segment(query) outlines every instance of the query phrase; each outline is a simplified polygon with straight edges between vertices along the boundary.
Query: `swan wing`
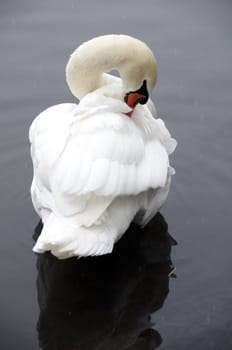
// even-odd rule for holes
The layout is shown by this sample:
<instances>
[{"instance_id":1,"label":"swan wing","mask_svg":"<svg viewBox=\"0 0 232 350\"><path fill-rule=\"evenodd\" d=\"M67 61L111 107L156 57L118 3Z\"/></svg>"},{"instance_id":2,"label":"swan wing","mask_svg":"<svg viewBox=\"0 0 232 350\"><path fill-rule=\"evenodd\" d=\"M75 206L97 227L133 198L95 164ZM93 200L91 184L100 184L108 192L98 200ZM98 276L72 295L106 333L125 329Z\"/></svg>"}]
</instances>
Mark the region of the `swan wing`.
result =
<instances>
[{"instance_id":1,"label":"swan wing","mask_svg":"<svg viewBox=\"0 0 232 350\"><path fill-rule=\"evenodd\" d=\"M34 167L34 173L41 182L48 188L50 188L49 179L50 181L50 175L59 157L63 151L68 140L69 130L72 115L76 106L76 104L62 104L50 107L37 116L31 125L29 132L29 138L31 145L31 155Z\"/></svg>"},{"instance_id":2,"label":"swan wing","mask_svg":"<svg viewBox=\"0 0 232 350\"><path fill-rule=\"evenodd\" d=\"M143 131L134 121L123 114L102 110L97 110L93 116L89 115L83 119L76 119L70 127L68 141L57 162L51 175L51 179L52 189L54 193L61 193L67 195L74 195L85 196L89 194L93 194L101 196L135 195L150 188L155 188L164 186L167 175L167 171L169 164L167 151L159 138L148 137Z\"/></svg>"},{"instance_id":3,"label":"swan wing","mask_svg":"<svg viewBox=\"0 0 232 350\"><path fill-rule=\"evenodd\" d=\"M151 188L155 189L165 186L169 164L167 147L162 140L165 135L165 126L150 115L145 116L146 126L135 120L141 120L141 115L135 115L134 119L128 117L118 109L119 104L112 104L109 109L109 102L108 107L104 105L96 107L87 108L80 105L66 104L55 106L45 111L35 119L30 130L31 151L34 167L34 178L38 191L45 193L46 188L50 202L48 206L64 215L71 215L83 213L89 203L98 203L91 206L93 213L91 222L100 215L116 196L135 195ZM84 221L89 222L89 217Z\"/></svg>"}]
</instances>

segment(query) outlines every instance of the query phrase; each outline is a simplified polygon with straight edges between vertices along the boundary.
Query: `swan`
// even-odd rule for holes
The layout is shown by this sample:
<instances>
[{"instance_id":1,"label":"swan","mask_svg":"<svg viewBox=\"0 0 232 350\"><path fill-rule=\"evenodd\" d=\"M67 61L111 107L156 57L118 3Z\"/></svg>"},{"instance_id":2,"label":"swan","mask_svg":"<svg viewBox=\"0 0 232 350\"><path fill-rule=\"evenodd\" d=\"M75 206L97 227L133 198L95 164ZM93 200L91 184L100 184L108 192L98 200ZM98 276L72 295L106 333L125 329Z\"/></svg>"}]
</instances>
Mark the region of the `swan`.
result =
<instances>
[{"instance_id":1,"label":"swan","mask_svg":"<svg viewBox=\"0 0 232 350\"><path fill-rule=\"evenodd\" d=\"M66 66L66 81L73 95L80 100L79 104L66 103L53 106L45 110L35 118L30 127L29 136L33 166L33 178L31 188L32 203L43 223L43 229L32 251L38 253L49 251L58 258L63 259L75 256L82 257L100 255L111 253L115 242L119 240L133 221L143 227L152 219L167 198L174 169L169 165L169 156L176 148L176 141L172 138L163 121L157 118L155 107L149 97L157 79L157 67L156 60L151 50L144 42L126 35L104 35L90 40L79 46L72 54ZM114 68L120 72L120 78L108 73Z\"/></svg>"}]
</instances>

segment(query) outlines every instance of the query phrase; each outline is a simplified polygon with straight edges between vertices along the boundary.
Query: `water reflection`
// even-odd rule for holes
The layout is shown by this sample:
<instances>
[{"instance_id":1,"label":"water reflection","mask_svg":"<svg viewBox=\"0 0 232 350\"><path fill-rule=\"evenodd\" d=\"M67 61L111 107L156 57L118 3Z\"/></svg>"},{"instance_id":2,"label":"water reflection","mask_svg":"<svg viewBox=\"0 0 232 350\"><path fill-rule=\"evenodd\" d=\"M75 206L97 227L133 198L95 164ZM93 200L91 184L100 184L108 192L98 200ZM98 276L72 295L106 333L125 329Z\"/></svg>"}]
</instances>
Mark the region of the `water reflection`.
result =
<instances>
[{"instance_id":1,"label":"water reflection","mask_svg":"<svg viewBox=\"0 0 232 350\"><path fill-rule=\"evenodd\" d=\"M162 338L158 331L152 328L150 314L161 308L169 292L169 275L173 267L170 257L171 247L175 242L167 232L167 225L162 215L158 213L148 227L143 230L133 224L126 234L116 245L113 254L101 257L78 259L74 258L61 261L48 253L38 256L37 263L38 274L37 285L40 314L37 326L40 347L45 350L65 349L98 350L143 350L155 349L161 344ZM39 235L41 228L40 222L35 231L35 235Z\"/></svg>"}]
</instances>

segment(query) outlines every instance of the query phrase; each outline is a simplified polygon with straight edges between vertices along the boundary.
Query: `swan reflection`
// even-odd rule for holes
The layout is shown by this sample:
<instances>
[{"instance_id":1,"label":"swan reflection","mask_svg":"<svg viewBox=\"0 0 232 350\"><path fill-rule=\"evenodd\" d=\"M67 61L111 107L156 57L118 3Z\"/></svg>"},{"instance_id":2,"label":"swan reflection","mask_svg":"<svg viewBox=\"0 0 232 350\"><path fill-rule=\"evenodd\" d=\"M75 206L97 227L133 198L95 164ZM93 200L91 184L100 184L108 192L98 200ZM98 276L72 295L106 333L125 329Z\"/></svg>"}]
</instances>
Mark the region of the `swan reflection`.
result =
<instances>
[{"instance_id":1,"label":"swan reflection","mask_svg":"<svg viewBox=\"0 0 232 350\"><path fill-rule=\"evenodd\" d=\"M49 253L38 256L37 262L38 276L37 280L38 298L40 314L37 326L40 347L45 350L55 349L76 350L146 350L158 348L162 341L161 335L153 328L150 315L161 308L169 292L169 275L173 268L170 257L171 247L175 242L167 232L167 225L162 215L158 213L144 230L133 224L128 231L116 245L112 254L100 257L62 260L57 259ZM38 224L34 234L39 235L42 225Z\"/></svg>"}]
</instances>

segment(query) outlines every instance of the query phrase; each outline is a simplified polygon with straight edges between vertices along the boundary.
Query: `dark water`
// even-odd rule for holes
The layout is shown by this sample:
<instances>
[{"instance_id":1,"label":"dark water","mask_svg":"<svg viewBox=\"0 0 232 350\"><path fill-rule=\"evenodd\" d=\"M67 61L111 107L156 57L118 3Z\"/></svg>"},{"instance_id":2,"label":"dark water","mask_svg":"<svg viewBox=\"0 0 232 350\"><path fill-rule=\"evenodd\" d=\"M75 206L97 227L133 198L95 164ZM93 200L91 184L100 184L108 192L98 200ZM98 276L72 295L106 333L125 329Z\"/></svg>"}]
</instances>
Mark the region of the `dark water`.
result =
<instances>
[{"instance_id":1,"label":"dark water","mask_svg":"<svg viewBox=\"0 0 232 350\"><path fill-rule=\"evenodd\" d=\"M166 349L176 350L209 349L226 350L232 348L232 291L231 258L232 236L231 229L232 119L232 3L228 0L178 0L116 1L68 1L2 0L0 4L0 192L1 237L0 246L0 350L11 350L19 348L26 350L42 349L51 350L59 349L104 350L116 349L133 350ZM29 125L37 114L50 105L74 101L65 83L64 68L69 54L84 40L105 33L125 33L143 39L152 47L158 60L159 80L153 95L159 114L180 143L171 161L177 171L167 203L161 212L143 233L134 226L118 245L112 256L94 259L60 262L48 255L37 258L32 252L33 236L38 234L38 218L32 208L29 193L32 170L27 137ZM179 243L175 247L167 231ZM171 274L173 263L177 278Z\"/></svg>"}]
</instances>

